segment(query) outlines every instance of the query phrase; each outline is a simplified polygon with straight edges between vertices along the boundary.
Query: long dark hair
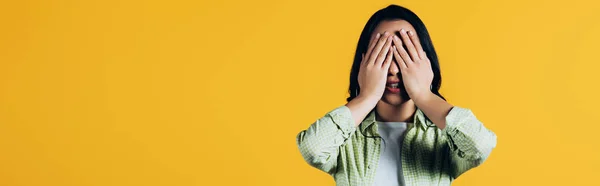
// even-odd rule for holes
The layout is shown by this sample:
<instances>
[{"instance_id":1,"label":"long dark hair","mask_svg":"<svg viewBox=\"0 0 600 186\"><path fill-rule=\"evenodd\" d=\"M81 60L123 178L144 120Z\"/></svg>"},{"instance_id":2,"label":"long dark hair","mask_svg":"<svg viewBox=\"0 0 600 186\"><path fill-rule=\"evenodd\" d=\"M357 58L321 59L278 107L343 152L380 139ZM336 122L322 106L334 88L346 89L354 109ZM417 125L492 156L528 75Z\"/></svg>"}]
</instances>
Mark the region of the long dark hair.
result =
<instances>
[{"instance_id":1,"label":"long dark hair","mask_svg":"<svg viewBox=\"0 0 600 186\"><path fill-rule=\"evenodd\" d=\"M372 33L381 21L399 20L405 20L413 26L418 36L423 49L431 63L432 70L434 75L431 87L431 91L445 100L445 99L439 92L441 85L441 75L438 58L427 30L424 24L418 16L407 8L392 4L378 11L370 17L362 31L357 46L350 76L350 82L349 91L350 95L347 99L348 102L355 98L361 90L358 83L358 75L362 58L361 54L366 52ZM399 74L398 77L402 77ZM408 98L407 94L405 98Z\"/></svg>"}]
</instances>

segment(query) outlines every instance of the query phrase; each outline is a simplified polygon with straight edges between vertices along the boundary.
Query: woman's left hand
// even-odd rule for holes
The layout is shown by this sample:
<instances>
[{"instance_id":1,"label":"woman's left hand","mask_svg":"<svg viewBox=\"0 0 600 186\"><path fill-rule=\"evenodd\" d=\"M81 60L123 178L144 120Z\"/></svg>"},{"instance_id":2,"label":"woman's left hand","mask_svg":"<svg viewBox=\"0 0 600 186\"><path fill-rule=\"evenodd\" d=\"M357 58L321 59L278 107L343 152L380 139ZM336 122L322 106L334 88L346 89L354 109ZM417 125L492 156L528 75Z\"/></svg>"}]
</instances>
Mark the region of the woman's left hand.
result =
<instances>
[{"instance_id":1,"label":"woman's left hand","mask_svg":"<svg viewBox=\"0 0 600 186\"><path fill-rule=\"evenodd\" d=\"M403 29L400 32L401 38L395 35L393 41L394 45L393 50L394 57L398 64L400 69L403 82L407 93L413 101L431 93L430 87L433 79L433 74L430 62L426 54L423 50L419 40L415 33L412 31L407 31ZM407 48L402 47L402 42Z\"/></svg>"}]
</instances>

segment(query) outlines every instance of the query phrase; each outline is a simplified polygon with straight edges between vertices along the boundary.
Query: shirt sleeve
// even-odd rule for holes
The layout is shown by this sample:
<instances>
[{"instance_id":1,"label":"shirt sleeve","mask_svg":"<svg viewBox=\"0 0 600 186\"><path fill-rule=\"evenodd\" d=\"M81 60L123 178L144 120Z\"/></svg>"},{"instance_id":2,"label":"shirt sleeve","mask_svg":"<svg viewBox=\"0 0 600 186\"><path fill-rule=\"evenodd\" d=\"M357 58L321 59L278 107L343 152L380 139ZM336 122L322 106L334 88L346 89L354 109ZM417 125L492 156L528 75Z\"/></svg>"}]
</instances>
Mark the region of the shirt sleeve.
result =
<instances>
[{"instance_id":1,"label":"shirt sleeve","mask_svg":"<svg viewBox=\"0 0 600 186\"><path fill-rule=\"evenodd\" d=\"M446 127L441 131L446 135L449 147L450 147L450 157L452 172L455 178L472 168L476 167L485 161L490 154L493 148L495 148L497 140L495 133L485 127L475 116L470 109L454 106L446 117Z\"/></svg>"},{"instance_id":2,"label":"shirt sleeve","mask_svg":"<svg viewBox=\"0 0 600 186\"><path fill-rule=\"evenodd\" d=\"M337 157L339 153L339 147L353 134L356 129L350 110L347 106L343 105L332 110L316 121L307 129L300 132L296 138L296 142L303 157L307 163L314 167L330 174L334 174L337 166Z\"/></svg>"}]
</instances>

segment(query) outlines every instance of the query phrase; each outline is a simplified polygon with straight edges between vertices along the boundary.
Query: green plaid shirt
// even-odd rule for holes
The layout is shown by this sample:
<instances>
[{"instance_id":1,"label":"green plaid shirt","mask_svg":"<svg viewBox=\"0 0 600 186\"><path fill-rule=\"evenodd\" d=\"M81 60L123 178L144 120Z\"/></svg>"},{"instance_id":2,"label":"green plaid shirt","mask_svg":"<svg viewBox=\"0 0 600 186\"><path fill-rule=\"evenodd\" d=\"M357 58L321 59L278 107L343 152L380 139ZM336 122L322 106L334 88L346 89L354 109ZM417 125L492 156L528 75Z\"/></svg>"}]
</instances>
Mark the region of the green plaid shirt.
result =
<instances>
[{"instance_id":1,"label":"green plaid shirt","mask_svg":"<svg viewBox=\"0 0 600 186\"><path fill-rule=\"evenodd\" d=\"M402 173L406 185L450 185L453 180L466 171L483 163L496 145L496 135L482 124L469 109L454 106L446 117L447 126L442 130L429 120L419 108L414 115L414 124L409 125L404 138L401 151ZM331 111L315 122L307 129L300 132L295 139L303 157L308 164L333 176L337 186L368 186L373 184L380 156L380 148L381 138L378 133L378 129L374 110L369 113L359 126L355 127L349 108L344 105Z\"/></svg>"}]
</instances>

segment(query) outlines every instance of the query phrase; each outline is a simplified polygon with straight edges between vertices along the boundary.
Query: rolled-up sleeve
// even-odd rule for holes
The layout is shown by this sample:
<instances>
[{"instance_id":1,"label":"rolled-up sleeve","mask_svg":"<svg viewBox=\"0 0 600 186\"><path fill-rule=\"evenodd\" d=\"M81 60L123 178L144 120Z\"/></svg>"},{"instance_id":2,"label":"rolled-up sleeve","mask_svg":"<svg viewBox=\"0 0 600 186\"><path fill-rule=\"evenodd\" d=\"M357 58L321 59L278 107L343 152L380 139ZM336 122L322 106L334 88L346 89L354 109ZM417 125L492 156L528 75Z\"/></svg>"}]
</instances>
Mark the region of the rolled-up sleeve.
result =
<instances>
[{"instance_id":1,"label":"rolled-up sleeve","mask_svg":"<svg viewBox=\"0 0 600 186\"><path fill-rule=\"evenodd\" d=\"M337 158L339 151L339 147L353 134L356 129L350 110L347 106L343 105L332 110L316 121L307 129L302 131L297 135L296 140L297 144L302 155L306 162L312 166L330 174L334 174L337 164Z\"/></svg>"},{"instance_id":2,"label":"rolled-up sleeve","mask_svg":"<svg viewBox=\"0 0 600 186\"><path fill-rule=\"evenodd\" d=\"M450 147L450 158L452 170L452 173L455 178L472 168L477 166L484 162L491 153L492 149L496 147L497 139L495 133L485 127L475 116L470 109L454 106L450 111L446 117L446 127L441 131L446 135L448 143Z\"/></svg>"}]
</instances>

